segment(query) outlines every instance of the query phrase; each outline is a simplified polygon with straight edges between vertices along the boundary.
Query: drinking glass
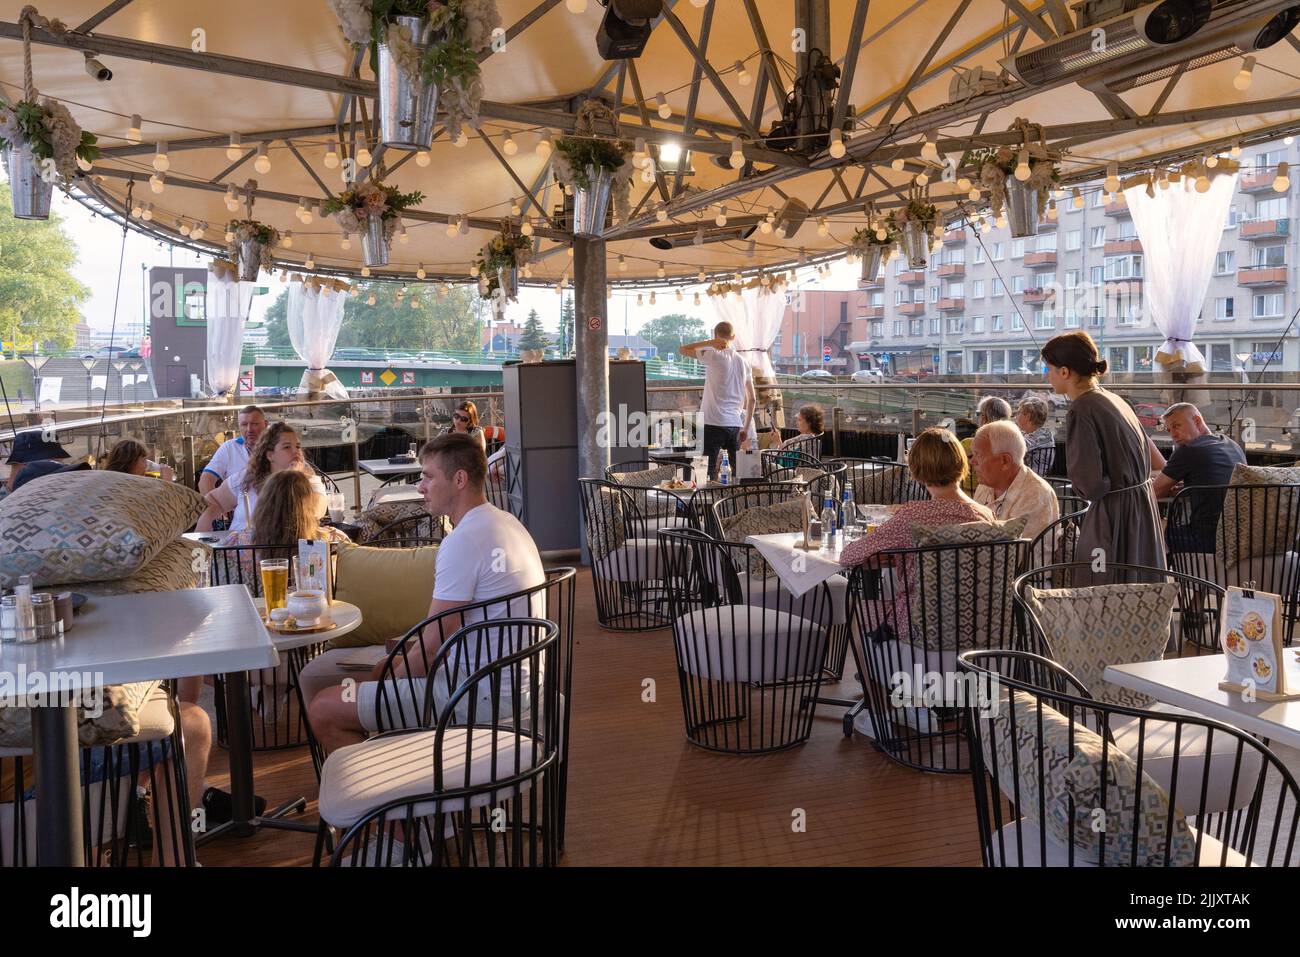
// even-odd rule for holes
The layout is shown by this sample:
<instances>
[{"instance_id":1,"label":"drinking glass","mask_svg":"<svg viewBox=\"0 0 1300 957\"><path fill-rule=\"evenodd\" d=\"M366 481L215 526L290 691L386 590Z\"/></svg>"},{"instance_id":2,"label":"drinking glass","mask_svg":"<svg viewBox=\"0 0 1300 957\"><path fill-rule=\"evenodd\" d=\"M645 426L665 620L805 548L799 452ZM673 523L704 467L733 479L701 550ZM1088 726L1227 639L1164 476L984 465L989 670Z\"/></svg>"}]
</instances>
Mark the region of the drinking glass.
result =
<instances>
[{"instance_id":1,"label":"drinking glass","mask_svg":"<svg viewBox=\"0 0 1300 957\"><path fill-rule=\"evenodd\" d=\"M345 501L343 493L330 493L328 496L328 507L330 519L332 523L337 524L345 520Z\"/></svg>"},{"instance_id":2,"label":"drinking glass","mask_svg":"<svg viewBox=\"0 0 1300 957\"><path fill-rule=\"evenodd\" d=\"M289 559L264 559L259 562L261 579L266 612L268 616L272 610L285 607L287 600L289 569Z\"/></svg>"}]
</instances>

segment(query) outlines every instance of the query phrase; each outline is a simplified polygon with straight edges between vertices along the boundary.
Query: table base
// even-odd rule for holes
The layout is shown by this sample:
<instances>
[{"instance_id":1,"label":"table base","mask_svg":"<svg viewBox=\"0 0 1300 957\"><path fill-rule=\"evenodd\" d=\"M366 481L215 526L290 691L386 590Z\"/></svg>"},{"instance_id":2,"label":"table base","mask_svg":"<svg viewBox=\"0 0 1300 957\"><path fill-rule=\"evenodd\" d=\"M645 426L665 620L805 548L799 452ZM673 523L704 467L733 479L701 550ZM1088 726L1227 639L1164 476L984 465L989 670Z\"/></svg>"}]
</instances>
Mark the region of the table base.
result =
<instances>
[{"instance_id":1,"label":"table base","mask_svg":"<svg viewBox=\"0 0 1300 957\"><path fill-rule=\"evenodd\" d=\"M42 866L82 867L85 863L84 856L79 761L78 710L76 706L32 707L33 749L38 792L41 802L37 825L37 861Z\"/></svg>"}]
</instances>

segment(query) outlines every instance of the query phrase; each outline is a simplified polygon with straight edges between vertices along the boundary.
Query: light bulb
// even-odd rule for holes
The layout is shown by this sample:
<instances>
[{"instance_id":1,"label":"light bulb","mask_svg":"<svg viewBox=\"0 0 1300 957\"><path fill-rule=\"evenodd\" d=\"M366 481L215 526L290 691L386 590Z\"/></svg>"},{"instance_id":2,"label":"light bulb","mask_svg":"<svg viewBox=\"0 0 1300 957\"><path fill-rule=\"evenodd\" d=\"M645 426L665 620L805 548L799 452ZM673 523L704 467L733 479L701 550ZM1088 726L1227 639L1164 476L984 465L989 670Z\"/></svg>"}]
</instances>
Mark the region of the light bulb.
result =
<instances>
[{"instance_id":1,"label":"light bulb","mask_svg":"<svg viewBox=\"0 0 1300 957\"><path fill-rule=\"evenodd\" d=\"M658 278L664 278L666 275L666 270L662 262L658 266L656 274Z\"/></svg>"},{"instance_id":2,"label":"light bulb","mask_svg":"<svg viewBox=\"0 0 1300 957\"><path fill-rule=\"evenodd\" d=\"M416 153L415 159L416 165L422 168L427 168L431 162L431 158L429 152L426 150L421 150Z\"/></svg>"},{"instance_id":3,"label":"light bulb","mask_svg":"<svg viewBox=\"0 0 1300 957\"><path fill-rule=\"evenodd\" d=\"M1022 148L1019 153L1017 166L1015 167L1014 174L1015 178L1020 182L1024 182L1028 180L1031 174L1029 163L1029 156L1027 148Z\"/></svg>"},{"instance_id":4,"label":"light bulb","mask_svg":"<svg viewBox=\"0 0 1300 957\"><path fill-rule=\"evenodd\" d=\"M458 230L461 235L467 235L469 231L468 215L461 215Z\"/></svg>"},{"instance_id":5,"label":"light bulb","mask_svg":"<svg viewBox=\"0 0 1300 957\"><path fill-rule=\"evenodd\" d=\"M1283 141L1284 145L1291 146L1294 142L1294 136L1289 135L1285 137L1284 136Z\"/></svg>"},{"instance_id":6,"label":"light bulb","mask_svg":"<svg viewBox=\"0 0 1300 957\"><path fill-rule=\"evenodd\" d=\"M962 176L957 179L956 184L959 191L964 192L969 192L972 188L972 182L968 177Z\"/></svg>"},{"instance_id":7,"label":"light bulb","mask_svg":"<svg viewBox=\"0 0 1300 957\"><path fill-rule=\"evenodd\" d=\"M132 115L130 121L130 125L127 132L126 137L131 143L140 143L142 138L141 131L142 122L140 115Z\"/></svg>"},{"instance_id":8,"label":"light bulb","mask_svg":"<svg viewBox=\"0 0 1300 957\"><path fill-rule=\"evenodd\" d=\"M551 154L553 149L550 139L543 135L539 140L535 147L535 153L543 159L548 158Z\"/></svg>"},{"instance_id":9,"label":"light bulb","mask_svg":"<svg viewBox=\"0 0 1300 957\"><path fill-rule=\"evenodd\" d=\"M1162 171L1157 182L1157 186L1162 190L1166 190L1169 188L1170 184L1169 180L1166 174Z\"/></svg>"},{"instance_id":10,"label":"light bulb","mask_svg":"<svg viewBox=\"0 0 1300 957\"><path fill-rule=\"evenodd\" d=\"M918 186L925 187L929 182L929 175L925 172L921 172L916 176L915 181Z\"/></svg>"},{"instance_id":11,"label":"light bulb","mask_svg":"<svg viewBox=\"0 0 1300 957\"><path fill-rule=\"evenodd\" d=\"M617 264L618 271L623 272L627 272L627 264L623 255L619 255L618 259Z\"/></svg>"},{"instance_id":12,"label":"light bulb","mask_svg":"<svg viewBox=\"0 0 1300 957\"><path fill-rule=\"evenodd\" d=\"M638 293L637 297L637 301L636 303L638 307L642 306L644 303L643 298L643 294ZM558 286L557 289L558 292Z\"/></svg>"},{"instance_id":13,"label":"light bulb","mask_svg":"<svg viewBox=\"0 0 1300 957\"><path fill-rule=\"evenodd\" d=\"M191 227L185 220L181 220L178 226L178 230L182 236L189 236L191 231Z\"/></svg>"},{"instance_id":14,"label":"light bulb","mask_svg":"<svg viewBox=\"0 0 1300 957\"><path fill-rule=\"evenodd\" d=\"M510 156L517 155L518 147L510 133L507 133L502 144L502 150L505 155Z\"/></svg>"},{"instance_id":15,"label":"light bulb","mask_svg":"<svg viewBox=\"0 0 1300 957\"><path fill-rule=\"evenodd\" d=\"M1219 158L1217 154L1212 154L1205 160L1207 168L1216 168L1219 162Z\"/></svg>"},{"instance_id":16,"label":"light bulb","mask_svg":"<svg viewBox=\"0 0 1300 957\"><path fill-rule=\"evenodd\" d=\"M759 224L760 232L765 235L771 234L773 230L773 226L771 222L765 219Z\"/></svg>"},{"instance_id":17,"label":"light bulb","mask_svg":"<svg viewBox=\"0 0 1300 957\"><path fill-rule=\"evenodd\" d=\"M522 235L527 236L531 236L534 232L534 228L530 219L525 218L521 224L520 230Z\"/></svg>"},{"instance_id":18,"label":"light bulb","mask_svg":"<svg viewBox=\"0 0 1300 957\"><path fill-rule=\"evenodd\" d=\"M369 267L363 265L360 273L363 278L369 278L371 271Z\"/></svg>"},{"instance_id":19,"label":"light bulb","mask_svg":"<svg viewBox=\"0 0 1300 957\"><path fill-rule=\"evenodd\" d=\"M228 244L234 241L234 233L228 229L224 232L224 241ZM151 218L151 210L147 208L145 212L150 214L150 215L145 218Z\"/></svg>"},{"instance_id":20,"label":"light bulb","mask_svg":"<svg viewBox=\"0 0 1300 957\"><path fill-rule=\"evenodd\" d=\"M207 222L200 222L191 230L191 237L196 240L200 240L204 237L207 226Z\"/></svg>"},{"instance_id":21,"label":"light bulb","mask_svg":"<svg viewBox=\"0 0 1300 957\"><path fill-rule=\"evenodd\" d=\"M656 293L652 290L649 296L649 304L652 306L656 304Z\"/></svg>"},{"instance_id":22,"label":"light bulb","mask_svg":"<svg viewBox=\"0 0 1300 957\"><path fill-rule=\"evenodd\" d=\"M239 159L242 155L242 137L240 133L235 132L230 134L228 147L226 149L225 153L228 160L235 161Z\"/></svg>"},{"instance_id":23,"label":"light bulb","mask_svg":"<svg viewBox=\"0 0 1300 957\"><path fill-rule=\"evenodd\" d=\"M581 14L585 12L587 8L587 0L566 0L566 7L572 14Z\"/></svg>"},{"instance_id":24,"label":"light bulb","mask_svg":"<svg viewBox=\"0 0 1300 957\"><path fill-rule=\"evenodd\" d=\"M170 165L167 153L167 146L166 142L159 142L156 147L155 157L153 158L152 165L156 171L165 173L169 169Z\"/></svg>"},{"instance_id":25,"label":"light bulb","mask_svg":"<svg viewBox=\"0 0 1300 957\"><path fill-rule=\"evenodd\" d=\"M891 169L896 172L902 172L905 167L905 161L901 158L896 158L891 163Z\"/></svg>"},{"instance_id":26,"label":"light bulb","mask_svg":"<svg viewBox=\"0 0 1300 957\"><path fill-rule=\"evenodd\" d=\"M875 237L877 240L882 242L886 240L888 235L887 230L882 226L875 229Z\"/></svg>"},{"instance_id":27,"label":"light bulb","mask_svg":"<svg viewBox=\"0 0 1300 957\"><path fill-rule=\"evenodd\" d=\"M405 225L399 221L398 237L401 244L408 244L409 239Z\"/></svg>"},{"instance_id":28,"label":"light bulb","mask_svg":"<svg viewBox=\"0 0 1300 957\"><path fill-rule=\"evenodd\" d=\"M286 249L292 249L293 245L292 231L287 230L282 234L281 241L282 247Z\"/></svg>"},{"instance_id":29,"label":"light bulb","mask_svg":"<svg viewBox=\"0 0 1300 957\"><path fill-rule=\"evenodd\" d=\"M743 144L740 138L733 138L731 145L731 153L729 159L730 165L732 169L738 169L744 165L745 161L745 156L743 148Z\"/></svg>"},{"instance_id":30,"label":"light bulb","mask_svg":"<svg viewBox=\"0 0 1300 957\"><path fill-rule=\"evenodd\" d=\"M376 297L374 293L370 293L366 300L367 305L371 305L372 306L376 304Z\"/></svg>"},{"instance_id":31,"label":"light bulb","mask_svg":"<svg viewBox=\"0 0 1300 957\"><path fill-rule=\"evenodd\" d=\"M332 145L325 153L323 157L323 164L328 169L335 169L339 167L340 160L337 152Z\"/></svg>"},{"instance_id":32,"label":"light bulb","mask_svg":"<svg viewBox=\"0 0 1300 957\"><path fill-rule=\"evenodd\" d=\"M844 157L846 153L846 148L844 144L841 130L835 129L830 132L830 140L828 150L830 156L837 159Z\"/></svg>"},{"instance_id":33,"label":"light bulb","mask_svg":"<svg viewBox=\"0 0 1300 957\"><path fill-rule=\"evenodd\" d=\"M309 253L305 261L304 266L307 270L314 270L316 266L314 259Z\"/></svg>"},{"instance_id":34,"label":"light bulb","mask_svg":"<svg viewBox=\"0 0 1300 957\"><path fill-rule=\"evenodd\" d=\"M568 258L572 259L574 256L574 250L573 246L568 246L566 249L566 254Z\"/></svg>"},{"instance_id":35,"label":"light bulb","mask_svg":"<svg viewBox=\"0 0 1300 957\"><path fill-rule=\"evenodd\" d=\"M660 206L656 212L656 218L658 222L665 222L668 218L668 213L666 207Z\"/></svg>"},{"instance_id":36,"label":"light bulb","mask_svg":"<svg viewBox=\"0 0 1300 957\"><path fill-rule=\"evenodd\" d=\"M700 270L697 274L697 280L702 283L706 281L706 275L704 271Z\"/></svg>"},{"instance_id":37,"label":"light bulb","mask_svg":"<svg viewBox=\"0 0 1300 957\"><path fill-rule=\"evenodd\" d=\"M1084 206L1084 201L1079 188L1078 187L1074 187L1071 194L1072 198L1072 206L1076 209L1082 209Z\"/></svg>"},{"instance_id":38,"label":"light bulb","mask_svg":"<svg viewBox=\"0 0 1300 957\"><path fill-rule=\"evenodd\" d=\"M146 204L142 212L142 219L145 221L151 221L154 215L153 210L153 205L151 202L150 204Z\"/></svg>"},{"instance_id":39,"label":"light bulb","mask_svg":"<svg viewBox=\"0 0 1300 957\"><path fill-rule=\"evenodd\" d=\"M829 233L829 228L827 220L825 217L821 217L818 222L817 233L821 236L827 236Z\"/></svg>"},{"instance_id":40,"label":"light bulb","mask_svg":"<svg viewBox=\"0 0 1300 957\"><path fill-rule=\"evenodd\" d=\"M649 184L655 182L656 176L653 162L649 161L645 165L642 170L640 177L643 183Z\"/></svg>"},{"instance_id":41,"label":"light bulb","mask_svg":"<svg viewBox=\"0 0 1300 957\"><path fill-rule=\"evenodd\" d=\"M453 142L454 147L463 149L469 144L469 138L467 133L463 128L459 133L457 137Z\"/></svg>"},{"instance_id":42,"label":"light bulb","mask_svg":"<svg viewBox=\"0 0 1300 957\"><path fill-rule=\"evenodd\" d=\"M471 264L469 272L471 277L478 277L480 274L480 269L476 262L475 264Z\"/></svg>"},{"instance_id":43,"label":"light bulb","mask_svg":"<svg viewBox=\"0 0 1300 957\"><path fill-rule=\"evenodd\" d=\"M448 237L455 237L457 234L457 225L454 220L450 220L447 224L445 232Z\"/></svg>"},{"instance_id":44,"label":"light bulb","mask_svg":"<svg viewBox=\"0 0 1300 957\"><path fill-rule=\"evenodd\" d=\"M1107 176L1104 182L1103 187L1106 191L1112 194L1119 192L1120 188L1120 183L1118 175L1118 164L1115 162L1109 162L1107 170Z\"/></svg>"},{"instance_id":45,"label":"light bulb","mask_svg":"<svg viewBox=\"0 0 1300 957\"><path fill-rule=\"evenodd\" d=\"M351 249L351 242L349 233L344 232L341 237L340 242L340 247L345 250Z\"/></svg>"},{"instance_id":46,"label":"light bulb","mask_svg":"<svg viewBox=\"0 0 1300 957\"><path fill-rule=\"evenodd\" d=\"M1203 173L1198 175L1195 181L1195 188L1198 193L1206 193L1210 188L1211 184L1209 178Z\"/></svg>"},{"instance_id":47,"label":"light bulb","mask_svg":"<svg viewBox=\"0 0 1300 957\"><path fill-rule=\"evenodd\" d=\"M982 220L980 225L980 229L982 233L987 234L991 232L992 228L991 224L986 220Z\"/></svg>"},{"instance_id":48,"label":"light bulb","mask_svg":"<svg viewBox=\"0 0 1300 957\"><path fill-rule=\"evenodd\" d=\"M313 214L305 199L300 202L299 218L304 225L308 225L312 223L313 219Z\"/></svg>"},{"instance_id":49,"label":"light bulb","mask_svg":"<svg viewBox=\"0 0 1300 957\"><path fill-rule=\"evenodd\" d=\"M972 187L967 197L972 201L977 202L981 199L981 193L978 187Z\"/></svg>"},{"instance_id":50,"label":"light bulb","mask_svg":"<svg viewBox=\"0 0 1300 957\"><path fill-rule=\"evenodd\" d=\"M1246 56L1240 70L1235 76L1233 82L1234 87L1239 91L1245 91L1249 89L1252 83L1253 75L1253 70L1255 66L1256 60L1254 56Z\"/></svg>"},{"instance_id":51,"label":"light bulb","mask_svg":"<svg viewBox=\"0 0 1300 957\"><path fill-rule=\"evenodd\" d=\"M738 83L742 86L749 86L753 79L746 69L742 61L737 60L735 64L735 70Z\"/></svg>"},{"instance_id":52,"label":"light bulb","mask_svg":"<svg viewBox=\"0 0 1300 957\"><path fill-rule=\"evenodd\" d=\"M417 279L422 280L426 278L427 273L422 264L420 264L416 272Z\"/></svg>"},{"instance_id":53,"label":"light bulb","mask_svg":"<svg viewBox=\"0 0 1300 957\"><path fill-rule=\"evenodd\" d=\"M936 163L939 161L939 156L936 143L928 137L925 140L920 153L921 158L929 162Z\"/></svg>"},{"instance_id":54,"label":"light bulb","mask_svg":"<svg viewBox=\"0 0 1300 957\"><path fill-rule=\"evenodd\" d=\"M1056 221L1058 214L1057 206L1055 200L1051 200L1048 207L1047 216L1050 221Z\"/></svg>"},{"instance_id":55,"label":"light bulb","mask_svg":"<svg viewBox=\"0 0 1300 957\"><path fill-rule=\"evenodd\" d=\"M137 202L135 202L132 207L130 213L131 217L138 219L140 218L143 210L141 204Z\"/></svg>"},{"instance_id":56,"label":"light bulb","mask_svg":"<svg viewBox=\"0 0 1300 957\"><path fill-rule=\"evenodd\" d=\"M157 173L149 178L149 184L152 192L156 194L160 194L164 191L165 185L165 178L162 173Z\"/></svg>"},{"instance_id":57,"label":"light bulb","mask_svg":"<svg viewBox=\"0 0 1300 957\"><path fill-rule=\"evenodd\" d=\"M715 224L720 227L727 225L726 206L720 206L719 211L715 218Z\"/></svg>"},{"instance_id":58,"label":"light bulb","mask_svg":"<svg viewBox=\"0 0 1300 957\"><path fill-rule=\"evenodd\" d=\"M93 163L79 155L75 157L77 167L83 172L89 172L93 167Z\"/></svg>"},{"instance_id":59,"label":"light bulb","mask_svg":"<svg viewBox=\"0 0 1300 957\"><path fill-rule=\"evenodd\" d=\"M1234 142L1229 153L1234 160L1240 157L1242 152L1242 148L1239 142Z\"/></svg>"},{"instance_id":60,"label":"light bulb","mask_svg":"<svg viewBox=\"0 0 1300 957\"><path fill-rule=\"evenodd\" d=\"M672 115L672 108L667 104L665 94L661 92L656 95L657 109L658 114L661 119L670 119Z\"/></svg>"},{"instance_id":61,"label":"light bulb","mask_svg":"<svg viewBox=\"0 0 1300 957\"><path fill-rule=\"evenodd\" d=\"M684 300L684 294L680 289L676 289L676 300L680 302Z\"/></svg>"},{"instance_id":62,"label":"light bulb","mask_svg":"<svg viewBox=\"0 0 1300 957\"><path fill-rule=\"evenodd\" d=\"M1007 219L1005 214L999 214L995 221L995 225L1000 229L1003 229L1007 227Z\"/></svg>"},{"instance_id":63,"label":"light bulb","mask_svg":"<svg viewBox=\"0 0 1300 957\"><path fill-rule=\"evenodd\" d=\"M520 201L517 199L513 199L511 205L510 212L512 216L517 217L522 214L522 209Z\"/></svg>"},{"instance_id":64,"label":"light bulb","mask_svg":"<svg viewBox=\"0 0 1300 957\"><path fill-rule=\"evenodd\" d=\"M364 145L358 149L355 157L356 161L360 166L369 168L373 161L373 157L369 150Z\"/></svg>"},{"instance_id":65,"label":"light bulb","mask_svg":"<svg viewBox=\"0 0 1300 957\"><path fill-rule=\"evenodd\" d=\"M693 304L698 307L701 303L700 296L700 292L695 292L693 298Z\"/></svg>"},{"instance_id":66,"label":"light bulb","mask_svg":"<svg viewBox=\"0 0 1300 957\"><path fill-rule=\"evenodd\" d=\"M1289 164L1284 161L1278 164L1277 173L1273 183L1273 187L1274 191L1279 193L1286 192L1289 188Z\"/></svg>"}]
</instances>

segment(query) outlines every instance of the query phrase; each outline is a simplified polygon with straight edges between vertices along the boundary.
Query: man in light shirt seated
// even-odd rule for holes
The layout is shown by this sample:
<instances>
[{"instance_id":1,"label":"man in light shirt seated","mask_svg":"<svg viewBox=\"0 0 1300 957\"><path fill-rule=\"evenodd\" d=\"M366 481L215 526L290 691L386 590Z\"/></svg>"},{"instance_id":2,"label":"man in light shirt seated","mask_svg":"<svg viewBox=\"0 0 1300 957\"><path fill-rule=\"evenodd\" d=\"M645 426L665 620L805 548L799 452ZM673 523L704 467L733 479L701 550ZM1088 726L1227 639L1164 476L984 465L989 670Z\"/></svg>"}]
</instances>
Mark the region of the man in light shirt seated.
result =
<instances>
[{"instance_id":1,"label":"man in light shirt seated","mask_svg":"<svg viewBox=\"0 0 1300 957\"><path fill-rule=\"evenodd\" d=\"M491 505L485 497L486 457L480 445L466 433L452 433L432 439L421 450L422 479L418 487L430 514L448 516L455 527L438 547L430 617L490 598L503 597L545 583L545 571L538 551L526 528L514 516ZM320 688L328 651L302 670L304 697L310 692L309 722L325 753L362 741L369 732L379 731L376 705L383 662L353 691L342 686L343 671L327 686ZM521 616L503 604L453 618L449 627L425 629L423 654L414 649L404 659L414 665L433 661L441 641L440 634L451 634L463 625L489 619ZM400 700L403 714L420 714L424 693L423 676L410 681L402 675L384 691L388 701ZM540 594L529 600L533 617L545 617L545 595ZM510 699L507 670L497 696L505 702ZM445 698L466 675L458 674L442 690ZM489 715L492 709L480 705L478 715Z\"/></svg>"},{"instance_id":2,"label":"man in light shirt seated","mask_svg":"<svg viewBox=\"0 0 1300 957\"><path fill-rule=\"evenodd\" d=\"M1053 487L1024 464L1026 445L1023 434L1013 421L1002 420L988 423L980 427L972 441L972 461L980 483L975 491L974 500L990 509L998 520L1004 521L1024 516L1028 519L1022 536L1032 539L1059 517L1059 503Z\"/></svg>"},{"instance_id":3,"label":"man in light shirt seated","mask_svg":"<svg viewBox=\"0 0 1300 957\"><path fill-rule=\"evenodd\" d=\"M241 471L247 466L250 452L258 438L267 426L267 420L263 412L256 405L249 405L240 410L237 417L239 437L219 446L199 477L199 493L205 495L215 489L220 482L225 482L234 474Z\"/></svg>"}]
</instances>

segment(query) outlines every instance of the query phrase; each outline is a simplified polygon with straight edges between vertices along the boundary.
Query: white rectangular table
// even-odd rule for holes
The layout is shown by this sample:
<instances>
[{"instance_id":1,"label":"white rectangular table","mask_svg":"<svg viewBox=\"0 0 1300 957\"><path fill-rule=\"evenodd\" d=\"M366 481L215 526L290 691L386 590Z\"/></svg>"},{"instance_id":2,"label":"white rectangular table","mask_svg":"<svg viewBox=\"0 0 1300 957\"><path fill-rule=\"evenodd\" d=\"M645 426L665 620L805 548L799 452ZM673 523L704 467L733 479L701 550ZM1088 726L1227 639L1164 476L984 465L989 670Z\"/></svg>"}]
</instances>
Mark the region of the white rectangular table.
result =
<instances>
[{"instance_id":1,"label":"white rectangular table","mask_svg":"<svg viewBox=\"0 0 1300 957\"><path fill-rule=\"evenodd\" d=\"M1221 690L1218 686L1227 672L1224 656L1220 654L1109 666L1104 670L1104 679L1122 687L1146 694L1162 702L1192 711L1295 748L1300 748L1300 700L1276 702L1258 701L1247 703L1239 692ZM1300 666L1295 649L1287 648L1282 652L1289 687L1300 687Z\"/></svg>"},{"instance_id":2,"label":"white rectangular table","mask_svg":"<svg viewBox=\"0 0 1300 957\"><path fill-rule=\"evenodd\" d=\"M843 547L842 535L835 535L835 549L830 551L816 550L806 551L795 546L803 540L802 532L747 536L745 541L757 549L792 595L797 598L828 579L844 570L840 564L839 557Z\"/></svg>"},{"instance_id":3,"label":"white rectangular table","mask_svg":"<svg viewBox=\"0 0 1300 957\"><path fill-rule=\"evenodd\" d=\"M358 464L361 469L369 474L381 478L419 474L421 470L419 459L404 463L393 464L386 459L371 459L369 460L359 460Z\"/></svg>"},{"instance_id":4,"label":"white rectangular table","mask_svg":"<svg viewBox=\"0 0 1300 957\"><path fill-rule=\"evenodd\" d=\"M43 676L47 685L57 672L58 688L67 690L54 701L33 707L32 722L38 798L37 854L44 866L80 866L83 862L78 727L80 691L111 685L274 667L279 658L246 588L239 584L203 589L90 598L64 637L30 644L0 644L0 670L17 686L16 675ZM4 702L6 706L33 706L33 695L18 693Z\"/></svg>"}]
</instances>

